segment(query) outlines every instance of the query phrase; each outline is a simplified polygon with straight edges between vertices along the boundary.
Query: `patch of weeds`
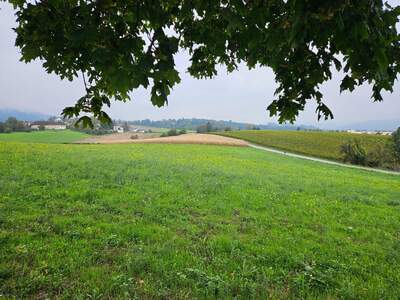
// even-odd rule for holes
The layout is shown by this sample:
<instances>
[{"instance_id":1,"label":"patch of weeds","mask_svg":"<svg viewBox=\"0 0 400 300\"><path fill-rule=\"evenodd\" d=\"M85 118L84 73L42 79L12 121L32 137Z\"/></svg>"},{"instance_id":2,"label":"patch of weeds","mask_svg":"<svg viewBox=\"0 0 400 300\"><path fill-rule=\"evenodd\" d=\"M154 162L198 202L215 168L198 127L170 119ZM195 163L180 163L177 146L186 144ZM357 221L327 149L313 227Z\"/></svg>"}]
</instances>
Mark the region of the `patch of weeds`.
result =
<instances>
[{"instance_id":1,"label":"patch of weeds","mask_svg":"<svg viewBox=\"0 0 400 300\"><path fill-rule=\"evenodd\" d=\"M307 290L309 289L321 291L326 291L335 288L338 284L336 280L336 275L340 272L339 267L324 263L318 263L314 261L309 262L300 264L299 269L295 273L293 281L295 286L300 290Z\"/></svg>"},{"instance_id":2,"label":"patch of weeds","mask_svg":"<svg viewBox=\"0 0 400 300\"><path fill-rule=\"evenodd\" d=\"M99 289L95 288L93 289L89 292L86 295L87 299L94 300L99 300L104 298L104 295Z\"/></svg>"},{"instance_id":3,"label":"patch of weeds","mask_svg":"<svg viewBox=\"0 0 400 300\"><path fill-rule=\"evenodd\" d=\"M135 282L133 277L130 277L124 274L118 274L120 275L113 276L111 279L112 283L111 285L111 289L118 292L123 294L127 299L131 299L132 297L132 292L134 292Z\"/></svg>"},{"instance_id":4,"label":"patch of weeds","mask_svg":"<svg viewBox=\"0 0 400 300\"><path fill-rule=\"evenodd\" d=\"M117 247L121 245L122 244L122 240L115 234L111 234L111 235L107 237L104 241L106 246L111 247Z\"/></svg>"},{"instance_id":5,"label":"patch of weeds","mask_svg":"<svg viewBox=\"0 0 400 300\"><path fill-rule=\"evenodd\" d=\"M395 207L400 206L400 200L389 200L388 202L387 200L387 205L389 206L393 206Z\"/></svg>"},{"instance_id":6,"label":"patch of weeds","mask_svg":"<svg viewBox=\"0 0 400 300\"><path fill-rule=\"evenodd\" d=\"M218 275L214 275L208 274L201 270L193 268L187 268L185 273L178 273L178 276L182 279L191 279L195 281L198 288L209 291L211 295L212 294L216 296L222 294L226 291L226 284L224 280Z\"/></svg>"},{"instance_id":7,"label":"patch of weeds","mask_svg":"<svg viewBox=\"0 0 400 300\"><path fill-rule=\"evenodd\" d=\"M15 247L15 251L18 255L22 256L26 256L28 253L28 249L27 245L24 244L20 244Z\"/></svg>"},{"instance_id":8,"label":"patch of weeds","mask_svg":"<svg viewBox=\"0 0 400 300\"><path fill-rule=\"evenodd\" d=\"M8 266L6 265L0 265L0 283L3 280L5 280L12 277L13 273L12 269ZM1 295L0 297L1 299Z\"/></svg>"},{"instance_id":9,"label":"patch of weeds","mask_svg":"<svg viewBox=\"0 0 400 300\"><path fill-rule=\"evenodd\" d=\"M83 237L81 236L83 236L81 232L74 230L68 230L64 232L64 235L69 238L72 239L79 239Z\"/></svg>"}]
</instances>

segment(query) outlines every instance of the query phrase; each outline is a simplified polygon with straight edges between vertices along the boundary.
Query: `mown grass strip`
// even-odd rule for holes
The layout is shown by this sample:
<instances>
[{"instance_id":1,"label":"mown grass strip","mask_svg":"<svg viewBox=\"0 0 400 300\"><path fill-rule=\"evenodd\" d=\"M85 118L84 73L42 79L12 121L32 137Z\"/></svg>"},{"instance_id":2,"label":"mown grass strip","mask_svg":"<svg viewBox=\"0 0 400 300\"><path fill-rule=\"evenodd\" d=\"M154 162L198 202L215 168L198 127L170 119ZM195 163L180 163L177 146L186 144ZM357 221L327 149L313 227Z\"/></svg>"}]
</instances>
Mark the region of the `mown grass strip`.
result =
<instances>
[{"instance_id":1,"label":"mown grass strip","mask_svg":"<svg viewBox=\"0 0 400 300\"><path fill-rule=\"evenodd\" d=\"M63 143L71 143L90 136L90 135L81 132L68 130L49 130L45 131L20 132L8 133L4 133L0 134L0 141L18 142L33 143L54 143L58 144Z\"/></svg>"}]
</instances>

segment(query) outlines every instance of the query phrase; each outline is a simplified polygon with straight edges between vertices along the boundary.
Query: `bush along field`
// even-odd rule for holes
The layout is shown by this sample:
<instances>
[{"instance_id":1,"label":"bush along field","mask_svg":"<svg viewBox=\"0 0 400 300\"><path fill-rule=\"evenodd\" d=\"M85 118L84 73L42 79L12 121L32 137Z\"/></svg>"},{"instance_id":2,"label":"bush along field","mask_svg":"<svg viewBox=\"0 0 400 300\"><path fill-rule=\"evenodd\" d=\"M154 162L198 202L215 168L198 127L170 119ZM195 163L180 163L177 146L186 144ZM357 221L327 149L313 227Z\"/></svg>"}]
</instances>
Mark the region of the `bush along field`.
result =
<instances>
[{"instance_id":1,"label":"bush along field","mask_svg":"<svg viewBox=\"0 0 400 300\"><path fill-rule=\"evenodd\" d=\"M6 298L83 298L94 299L127 298L150 299L296 298L397 299L400 295L400 238L400 176L345 168L287 157L250 148L197 145L52 145L2 142L0 148L0 294Z\"/></svg>"},{"instance_id":2,"label":"bush along field","mask_svg":"<svg viewBox=\"0 0 400 300\"><path fill-rule=\"evenodd\" d=\"M283 131L261 130L245 130L243 131L236 131L218 132L217 134L241 139L264 146L306 155L316 157L362 165L396 170L400 168L400 160L396 155L391 136L363 134L356 134L340 132L300 131Z\"/></svg>"},{"instance_id":3,"label":"bush along field","mask_svg":"<svg viewBox=\"0 0 400 300\"><path fill-rule=\"evenodd\" d=\"M19 132L7 133L0 133L0 142L5 141L17 142L40 143L72 143L84 138L91 137L88 134L81 132L69 130L48 130L44 131Z\"/></svg>"}]
</instances>

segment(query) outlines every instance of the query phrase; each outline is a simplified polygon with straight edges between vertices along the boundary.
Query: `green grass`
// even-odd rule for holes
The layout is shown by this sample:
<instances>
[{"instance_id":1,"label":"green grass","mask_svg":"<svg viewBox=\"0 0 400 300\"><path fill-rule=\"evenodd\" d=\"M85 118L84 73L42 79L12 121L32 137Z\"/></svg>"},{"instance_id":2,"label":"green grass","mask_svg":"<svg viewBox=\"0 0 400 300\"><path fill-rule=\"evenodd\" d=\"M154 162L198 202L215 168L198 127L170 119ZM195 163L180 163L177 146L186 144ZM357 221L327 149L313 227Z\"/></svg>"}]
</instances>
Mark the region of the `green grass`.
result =
<instances>
[{"instance_id":1,"label":"green grass","mask_svg":"<svg viewBox=\"0 0 400 300\"><path fill-rule=\"evenodd\" d=\"M0 294L6 297L25 298L103 299L120 298L154 299L293 298L397 299L400 295L400 177L328 165L287 157L250 148L195 145L65 145L10 143L0 143Z\"/></svg>"},{"instance_id":2,"label":"green grass","mask_svg":"<svg viewBox=\"0 0 400 300\"><path fill-rule=\"evenodd\" d=\"M68 130L48 130L46 131L19 132L9 133L4 133L0 134L0 141L24 142L33 143L69 143L77 141L82 138L89 137L89 135L84 133Z\"/></svg>"},{"instance_id":3,"label":"green grass","mask_svg":"<svg viewBox=\"0 0 400 300\"><path fill-rule=\"evenodd\" d=\"M373 149L376 145L386 143L389 138L388 136L361 134L355 134L340 132L316 132L296 131L248 130L243 131L237 131L217 133L217 134L242 139L257 144L278 149L311 156L335 160L341 160L342 156L340 152L341 145L353 139L359 139L362 145L368 150Z\"/></svg>"}]
</instances>

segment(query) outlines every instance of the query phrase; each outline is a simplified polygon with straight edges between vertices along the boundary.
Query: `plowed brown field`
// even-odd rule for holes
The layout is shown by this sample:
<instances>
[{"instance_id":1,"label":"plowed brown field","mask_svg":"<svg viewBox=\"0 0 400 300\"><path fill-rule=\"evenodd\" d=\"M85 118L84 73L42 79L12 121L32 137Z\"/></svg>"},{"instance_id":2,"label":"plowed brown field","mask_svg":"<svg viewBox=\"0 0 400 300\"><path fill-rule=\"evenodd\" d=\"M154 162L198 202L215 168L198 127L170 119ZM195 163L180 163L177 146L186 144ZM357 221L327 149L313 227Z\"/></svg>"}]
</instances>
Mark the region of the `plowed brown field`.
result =
<instances>
[{"instance_id":1,"label":"plowed brown field","mask_svg":"<svg viewBox=\"0 0 400 300\"><path fill-rule=\"evenodd\" d=\"M137 135L133 133L125 133L121 134L114 134L106 135L95 137L88 138L78 141L78 143L94 143L98 144L139 143L160 143L183 144L208 144L217 145L240 146L246 146L249 144L247 142L242 140L226 137L210 134L202 134L190 133L177 136L165 137L157 137L146 135L142 135L138 134L138 139L131 139L131 135Z\"/></svg>"}]
</instances>

